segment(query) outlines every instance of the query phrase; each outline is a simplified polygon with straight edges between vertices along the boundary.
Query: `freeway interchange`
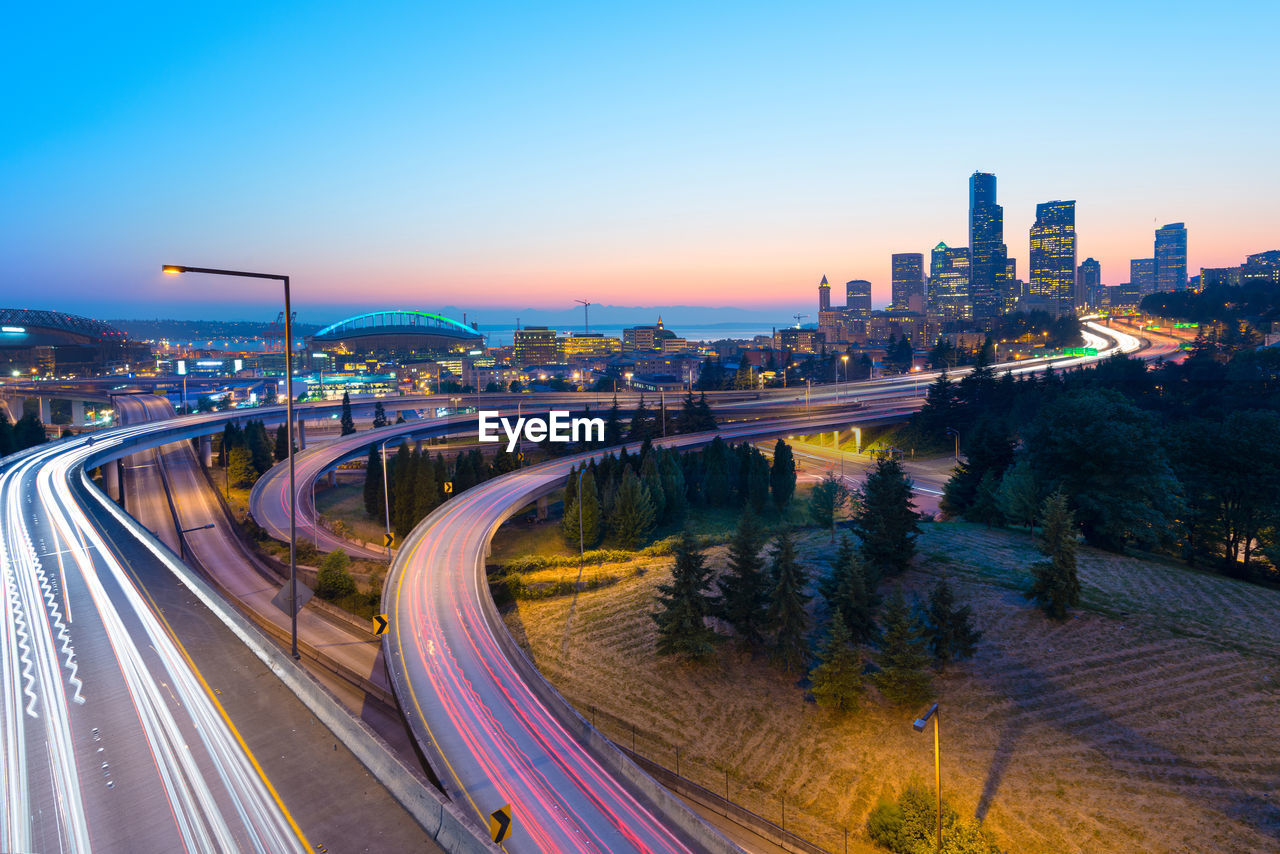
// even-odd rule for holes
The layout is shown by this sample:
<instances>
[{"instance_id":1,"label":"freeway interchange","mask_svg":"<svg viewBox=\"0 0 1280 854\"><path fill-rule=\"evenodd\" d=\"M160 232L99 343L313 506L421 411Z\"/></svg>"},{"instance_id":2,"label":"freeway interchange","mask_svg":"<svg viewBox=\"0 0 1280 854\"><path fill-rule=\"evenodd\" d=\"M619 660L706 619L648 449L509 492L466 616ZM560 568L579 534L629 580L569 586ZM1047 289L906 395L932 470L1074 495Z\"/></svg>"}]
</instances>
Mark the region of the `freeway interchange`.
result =
<instances>
[{"instance_id":1,"label":"freeway interchange","mask_svg":"<svg viewBox=\"0 0 1280 854\"><path fill-rule=\"evenodd\" d=\"M181 573L179 560L92 485L84 472L115 459L216 432L243 411L172 418L65 440L6 458L0 478L5 524L0 550L5 576L5 619L1 628L5 805L0 820L0 846L5 850L307 850L307 837L287 808L290 792L277 792L170 624L137 576L143 562ZM415 529L393 562L383 598L393 619L385 650L392 685L414 735L457 804L477 820L511 802L517 828L507 850L735 850L620 754L544 683L501 625L484 581L484 555L500 523L530 501L559 487L570 467L589 455L561 459L494 479L446 503ZM927 376L910 376L805 394L793 390L726 402L717 408L726 440L834 430L870 420L898 420L918 407ZM1138 339L1091 324L1091 335L1113 338L1112 350L1138 351ZM315 464L299 482L299 499L326 466L317 448ZM780 410L792 414L760 421L731 421L735 408L745 416ZM359 448L395 429L421 433L423 424L362 433ZM697 446L715 434L697 434L666 439L675 446ZM280 421L283 408L255 410L251 416ZM580 406L583 397L566 395L555 402ZM337 410L330 404L310 408L317 415ZM861 407L849 410L849 393L856 393Z\"/></svg>"}]
</instances>

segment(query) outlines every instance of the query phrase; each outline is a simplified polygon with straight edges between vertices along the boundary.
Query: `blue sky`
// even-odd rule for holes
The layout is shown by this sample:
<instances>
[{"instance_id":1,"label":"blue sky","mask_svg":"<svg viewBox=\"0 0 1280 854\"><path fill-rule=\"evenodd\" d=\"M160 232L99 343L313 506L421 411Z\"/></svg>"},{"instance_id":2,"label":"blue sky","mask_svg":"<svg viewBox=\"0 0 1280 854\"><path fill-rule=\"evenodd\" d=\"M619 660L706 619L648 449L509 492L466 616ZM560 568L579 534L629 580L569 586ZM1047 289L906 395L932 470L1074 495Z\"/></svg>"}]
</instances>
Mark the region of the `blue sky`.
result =
<instances>
[{"instance_id":1,"label":"blue sky","mask_svg":"<svg viewBox=\"0 0 1280 854\"><path fill-rule=\"evenodd\" d=\"M161 262L289 272L300 317L324 321L343 308L470 306L482 317L526 306L558 308L578 297L620 305L689 303L810 308L819 277L872 279L878 302L887 299L890 253L965 243L966 179L975 168L998 174L1009 249L1025 275L1027 235L1037 201L1077 198L1080 258L1098 257L1108 284L1126 280L1128 258L1149 256L1154 226L1186 221L1191 268L1237 263L1247 253L1277 248L1280 178L1275 165L1276 5L1116 2L1065 4L643 4L355 3L27 5L8 10L0 60L6 80L0 139L0 303L109 316L274 316L277 296L246 282L161 278Z\"/></svg>"}]
</instances>

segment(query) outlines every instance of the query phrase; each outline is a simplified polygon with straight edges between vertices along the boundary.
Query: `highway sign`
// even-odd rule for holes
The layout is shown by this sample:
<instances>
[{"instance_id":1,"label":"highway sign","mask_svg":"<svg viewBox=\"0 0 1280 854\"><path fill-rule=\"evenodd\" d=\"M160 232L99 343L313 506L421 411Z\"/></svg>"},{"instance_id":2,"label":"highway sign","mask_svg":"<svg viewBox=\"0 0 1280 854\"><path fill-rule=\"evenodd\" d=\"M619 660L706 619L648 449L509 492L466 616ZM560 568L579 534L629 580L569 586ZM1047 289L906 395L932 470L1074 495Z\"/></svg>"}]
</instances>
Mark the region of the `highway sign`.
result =
<instances>
[{"instance_id":1,"label":"highway sign","mask_svg":"<svg viewBox=\"0 0 1280 854\"><path fill-rule=\"evenodd\" d=\"M496 843L502 843L510 834L512 820L510 803L491 813L489 824L492 840Z\"/></svg>"},{"instance_id":2,"label":"highway sign","mask_svg":"<svg viewBox=\"0 0 1280 854\"><path fill-rule=\"evenodd\" d=\"M384 536L384 547L389 548L393 545L394 539L394 535L388 531Z\"/></svg>"},{"instance_id":3,"label":"highway sign","mask_svg":"<svg viewBox=\"0 0 1280 854\"><path fill-rule=\"evenodd\" d=\"M443 485L443 492L447 495L453 493L453 483L450 481L444 481L442 487Z\"/></svg>"},{"instance_id":4,"label":"highway sign","mask_svg":"<svg viewBox=\"0 0 1280 854\"><path fill-rule=\"evenodd\" d=\"M389 625L388 614L377 614L373 616L374 630L374 634L380 636L387 632Z\"/></svg>"},{"instance_id":5,"label":"highway sign","mask_svg":"<svg viewBox=\"0 0 1280 854\"><path fill-rule=\"evenodd\" d=\"M272 600L272 604L287 615L290 615L291 593L291 584L286 582ZM301 581L297 582L298 606L292 610L296 613L311 599L315 593Z\"/></svg>"}]
</instances>

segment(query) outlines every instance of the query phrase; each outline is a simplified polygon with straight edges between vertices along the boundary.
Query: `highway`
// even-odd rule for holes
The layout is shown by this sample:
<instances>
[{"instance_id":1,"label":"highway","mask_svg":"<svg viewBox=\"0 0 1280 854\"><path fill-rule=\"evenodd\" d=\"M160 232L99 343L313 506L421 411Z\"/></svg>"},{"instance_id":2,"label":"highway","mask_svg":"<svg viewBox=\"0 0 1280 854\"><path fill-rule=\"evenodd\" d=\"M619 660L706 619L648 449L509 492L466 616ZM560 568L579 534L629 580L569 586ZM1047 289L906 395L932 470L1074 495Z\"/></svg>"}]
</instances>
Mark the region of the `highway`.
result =
<instances>
[{"instance_id":1,"label":"highway","mask_svg":"<svg viewBox=\"0 0 1280 854\"><path fill-rule=\"evenodd\" d=\"M0 548L6 594L0 640L4 750L0 754L5 806L0 818L0 849L7 851L222 851L304 852L310 847L185 650L136 585L128 556L119 553L90 514L93 497L71 485L71 473L86 452L57 444L11 460L0 476L0 495L6 522Z\"/></svg>"},{"instance_id":2,"label":"highway","mask_svg":"<svg viewBox=\"0 0 1280 854\"><path fill-rule=\"evenodd\" d=\"M226 850L301 851L310 847L190 658L134 577L146 555L117 524L113 539L106 498L84 484L78 468L219 430L226 420L249 417L279 421L278 407L180 418L67 440L7 458L0 479L6 522L0 549L7 595L0 647L3 691L5 808L0 819L0 848L7 851L100 849L139 851ZM499 623L483 577L484 552L497 525L531 498L558 487L574 457L493 480L445 504L413 532L393 566L385 596L395 619L388 650L393 683L423 748L444 760L446 786L481 816L509 801L515 806L517 833L510 850L730 850L718 836L647 785L628 762L618 760L531 670ZM725 425L719 433L729 439L789 432L817 432L876 416L900 419L918 404L861 411ZM910 377L858 392L865 405L878 395L903 397L917 380ZM794 389L760 398L796 408ZM691 445L709 439L705 435L673 437L670 444ZM333 412L336 404L308 407L315 414ZM839 388L810 398L850 393Z\"/></svg>"}]
</instances>

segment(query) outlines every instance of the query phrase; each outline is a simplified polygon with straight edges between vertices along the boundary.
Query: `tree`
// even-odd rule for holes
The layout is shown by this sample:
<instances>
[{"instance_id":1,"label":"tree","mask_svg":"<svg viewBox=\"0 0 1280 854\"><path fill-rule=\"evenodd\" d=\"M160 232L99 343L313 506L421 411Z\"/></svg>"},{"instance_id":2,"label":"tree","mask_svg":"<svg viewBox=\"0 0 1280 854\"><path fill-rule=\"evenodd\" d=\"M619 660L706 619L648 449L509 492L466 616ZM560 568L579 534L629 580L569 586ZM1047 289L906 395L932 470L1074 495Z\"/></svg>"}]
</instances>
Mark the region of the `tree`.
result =
<instances>
[{"instance_id":1,"label":"tree","mask_svg":"<svg viewBox=\"0 0 1280 854\"><path fill-rule=\"evenodd\" d=\"M1027 594L1050 618L1064 620L1070 608L1079 605L1081 589L1077 571L1076 552L1076 533L1074 519L1065 496L1055 492L1045 500L1042 511L1042 548L1049 560L1037 562L1032 568L1033 583Z\"/></svg>"},{"instance_id":2,"label":"tree","mask_svg":"<svg viewBox=\"0 0 1280 854\"><path fill-rule=\"evenodd\" d=\"M811 597L804 592L808 578L795 556L793 534L785 528L777 535L770 570L775 583L766 617L774 639L776 657L788 673L801 671L805 668L808 650L805 638L810 623L805 606Z\"/></svg>"},{"instance_id":3,"label":"tree","mask_svg":"<svg viewBox=\"0 0 1280 854\"><path fill-rule=\"evenodd\" d=\"M641 466L640 477L653 506L655 522L665 517L666 510L665 493L660 472L659 456L661 451L652 448L645 457Z\"/></svg>"},{"instance_id":4,"label":"tree","mask_svg":"<svg viewBox=\"0 0 1280 854\"><path fill-rule=\"evenodd\" d=\"M828 473L812 489L808 502L808 513L816 526L829 529L834 540L835 525L838 515L849 503L849 490L834 474Z\"/></svg>"},{"instance_id":5,"label":"tree","mask_svg":"<svg viewBox=\"0 0 1280 854\"><path fill-rule=\"evenodd\" d=\"M280 424L276 430L275 441L273 451L273 457L276 462L280 462L288 458L289 452L289 445L287 424Z\"/></svg>"},{"instance_id":6,"label":"tree","mask_svg":"<svg viewBox=\"0 0 1280 854\"><path fill-rule=\"evenodd\" d=\"M728 572L719 579L722 606L720 614L746 644L754 648L762 645L768 621L769 591L770 583L764 572L764 562L760 554L763 543L758 519L748 506L741 516L733 537L728 545Z\"/></svg>"},{"instance_id":7,"label":"tree","mask_svg":"<svg viewBox=\"0 0 1280 854\"><path fill-rule=\"evenodd\" d=\"M621 420L619 404L615 393L610 407L606 414L605 420L604 443L608 448L621 444L623 440L623 428Z\"/></svg>"},{"instance_id":8,"label":"tree","mask_svg":"<svg viewBox=\"0 0 1280 854\"><path fill-rule=\"evenodd\" d=\"M729 477L728 463L729 451L725 442L718 435L702 452L705 471L704 488L707 503L713 506L726 506L731 502L733 489Z\"/></svg>"},{"instance_id":9,"label":"tree","mask_svg":"<svg viewBox=\"0 0 1280 854\"><path fill-rule=\"evenodd\" d=\"M1025 524L1029 529L1034 526L1040 502L1034 473L1026 456L1020 456L1017 460L1005 473L996 494L996 498L1000 511L1007 521L1019 524Z\"/></svg>"},{"instance_id":10,"label":"tree","mask_svg":"<svg viewBox=\"0 0 1280 854\"><path fill-rule=\"evenodd\" d=\"M384 493L383 468L378 443L369 445L369 453L366 464L366 469L363 493L363 499L366 515L381 522L385 522L385 511L386 497Z\"/></svg>"},{"instance_id":11,"label":"tree","mask_svg":"<svg viewBox=\"0 0 1280 854\"><path fill-rule=\"evenodd\" d=\"M973 626L971 609L969 605L956 606L954 595L946 579L940 579L931 590L925 612L925 638L934 659L939 665L946 665L949 661L971 658L982 633Z\"/></svg>"},{"instance_id":12,"label":"tree","mask_svg":"<svg viewBox=\"0 0 1280 854\"><path fill-rule=\"evenodd\" d=\"M647 491L633 470L629 466L624 468L615 499L610 523L613 537L622 548L633 549L646 539L654 523L654 508Z\"/></svg>"},{"instance_id":13,"label":"tree","mask_svg":"<svg viewBox=\"0 0 1280 854\"><path fill-rule=\"evenodd\" d=\"M273 450L272 443L269 439L262 421L250 421L245 428L245 438L253 465L259 476L271 468L273 464Z\"/></svg>"},{"instance_id":14,"label":"tree","mask_svg":"<svg viewBox=\"0 0 1280 854\"><path fill-rule=\"evenodd\" d=\"M831 610L840 612L844 623L854 641L865 642L872 640L876 635L875 610L879 599L868 587L865 568L860 553L850 545L847 538L843 538L830 574L820 585L820 591Z\"/></svg>"},{"instance_id":15,"label":"tree","mask_svg":"<svg viewBox=\"0 0 1280 854\"><path fill-rule=\"evenodd\" d=\"M414 517L415 503L415 483L418 458L410 451L408 443L404 442L399 447L396 454L391 480L392 494L392 528L401 542L411 532L417 521Z\"/></svg>"},{"instance_id":16,"label":"tree","mask_svg":"<svg viewBox=\"0 0 1280 854\"><path fill-rule=\"evenodd\" d=\"M375 403L372 425L373 428L379 428L387 426L389 422L383 404L380 400Z\"/></svg>"},{"instance_id":17,"label":"tree","mask_svg":"<svg viewBox=\"0 0 1280 854\"><path fill-rule=\"evenodd\" d=\"M882 642L875 662L879 670L871 679L887 701L896 705L918 705L931 697L931 678L926 668L930 659L919 620L912 616L901 591L896 589L886 602L881 630Z\"/></svg>"},{"instance_id":18,"label":"tree","mask_svg":"<svg viewBox=\"0 0 1280 854\"><path fill-rule=\"evenodd\" d=\"M1150 547L1169 537L1182 508L1179 485L1169 466L1157 430L1150 417L1118 392L1104 387L1068 391L1041 408L1025 439L1035 477L1050 491L1061 491L1067 498L1088 544L1120 552L1128 542Z\"/></svg>"},{"instance_id":19,"label":"tree","mask_svg":"<svg viewBox=\"0 0 1280 854\"><path fill-rule=\"evenodd\" d=\"M14 444L13 429L7 417L0 416L0 457L6 456L14 452L15 448Z\"/></svg>"},{"instance_id":20,"label":"tree","mask_svg":"<svg viewBox=\"0 0 1280 854\"><path fill-rule=\"evenodd\" d=\"M820 663L811 671L812 693L818 705L840 712L854 711L863 692L862 677L862 665L860 657L852 645L852 640L840 611L836 610L832 615L825 642L819 654Z\"/></svg>"},{"instance_id":21,"label":"tree","mask_svg":"<svg viewBox=\"0 0 1280 854\"><path fill-rule=\"evenodd\" d=\"M601 508L593 472L588 468L581 474L581 491L576 491L570 503L566 505L562 523L562 535L565 541L570 547L581 546L584 550L593 547L599 541ZM577 489L577 475L572 475L571 479Z\"/></svg>"},{"instance_id":22,"label":"tree","mask_svg":"<svg viewBox=\"0 0 1280 854\"><path fill-rule=\"evenodd\" d=\"M768 504L770 485L770 467L768 462L760 452L753 446L744 444L747 454L745 462L746 487L744 497L756 513L762 513Z\"/></svg>"},{"instance_id":23,"label":"tree","mask_svg":"<svg viewBox=\"0 0 1280 854\"><path fill-rule=\"evenodd\" d=\"M663 451L661 463L661 481L664 494L664 517L666 522L678 524L683 523L688 507L685 478L678 457L678 452Z\"/></svg>"},{"instance_id":24,"label":"tree","mask_svg":"<svg viewBox=\"0 0 1280 854\"><path fill-rule=\"evenodd\" d=\"M909 567L915 552L915 540L919 533L918 516L911 498L912 482L905 474L899 461L893 458L880 458L856 494L858 509L853 518L853 526L862 543L862 553L870 574L872 586L886 576L899 574Z\"/></svg>"},{"instance_id":25,"label":"tree","mask_svg":"<svg viewBox=\"0 0 1280 854\"><path fill-rule=\"evenodd\" d=\"M243 447L233 447L229 453L228 481L232 487L245 488L253 485L258 476L257 472L252 463L252 459L248 450Z\"/></svg>"},{"instance_id":26,"label":"tree","mask_svg":"<svg viewBox=\"0 0 1280 854\"><path fill-rule=\"evenodd\" d=\"M712 653L719 638L706 623L706 618L714 612L717 603L708 592L711 580L711 574L690 533L684 530L677 540L671 584L658 585L658 600L659 610L651 615L658 628L657 651L664 655L677 655L696 660L705 658Z\"/></svg>"},{"instance_id":27,"label":"tree","mask_svg":"<svg viewBox=\"0 0 1280 854\"><path fill-rule=\"evenodd\" d=\"M349 393L344 391L342 403L340 422L341 426L341 435L345 436L357 432L352 414Z\"/></svg>"},{"instance_id":28,"label":"tree","mask_svg":"<svg viewBox=\"0 0 1280 854\"><path fill-rule=\"evenodd\" d=\"M415 452L414 475L414 503L413 516L415 525L427 516L439 503L439 494L434 475L434 469L430 462L429 453Z\"/></svg>"},{"instance_id":29,"label":"tree","mask_svg":"<svg viewBox=\"0 0 1280 854\"><path fill-rule=\"evenodd\" d=\"M773 501L780 514L790 501L795 491L797 477L795 463L791 448L783 439L779 438L774 445L773 464L770 471L770 484Z\"/></svg>"},{"instance_id":30,"label":"tree","mask_svg":"<svg viewBox=\"0 0 1280 854\"><path fill-rule=\"evenodd\" d=\"M654 425L654 418L651 416L645 402L642 394L630 421L627 441L644 441L652 438L655 434ZM608 425L606 421L606 434L608 431Z\"/></svg>"},{"instance_id":31,"label":"tree","mask_svg":"<svg viewBox=\"0 0 1280 854\"><path fill-rule=\"evenodd\" d=\"M319 565L315 593L322 599L334 601L357 592L356 584L349 572L349 557L343 548L338 548L325 556Z\"/></svg>"},{"instance_id":32,"label":"tree","mask_svg":"<svg viewBox=\"0 0 1280 854\"><path fill-rule=\"evenodd\" d=\"M13 429L13 438L14 450L21 450L45 443L47 439L45 428L38 415L35 411L28 411L18 420Z\"/></svg>"}]
</instances>

